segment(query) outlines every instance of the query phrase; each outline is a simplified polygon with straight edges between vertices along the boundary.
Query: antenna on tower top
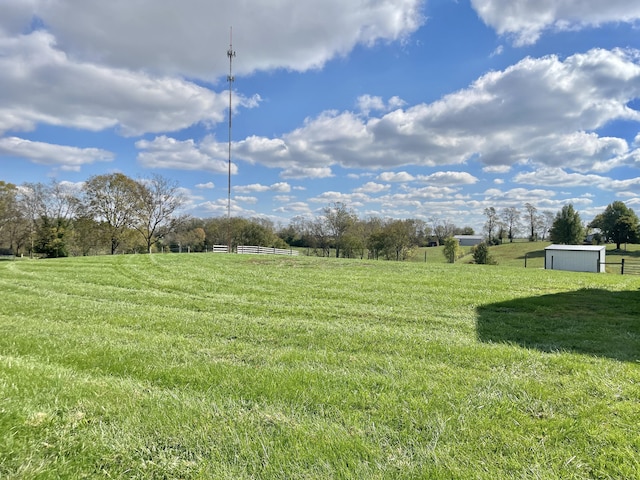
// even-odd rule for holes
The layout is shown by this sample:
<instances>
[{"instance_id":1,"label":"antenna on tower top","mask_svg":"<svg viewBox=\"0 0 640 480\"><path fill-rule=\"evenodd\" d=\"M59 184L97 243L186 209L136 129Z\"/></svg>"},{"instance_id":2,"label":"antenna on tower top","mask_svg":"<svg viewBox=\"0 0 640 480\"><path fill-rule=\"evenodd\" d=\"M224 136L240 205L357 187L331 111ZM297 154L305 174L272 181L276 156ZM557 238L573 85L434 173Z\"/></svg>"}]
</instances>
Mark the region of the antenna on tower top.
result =
<instances>
[{"instance_id":1,"label":"antenna on tower top","mask_svg":"<svg viewBox=\"0 0 640 480\"><path fill-rule=\"evenodd\" d=\"M233 49L232 42L232 27L230 27L230 44L227 53L229 60L229 74L227 78L229 85L229 104L228 119L229 121L228 126L229 130L228 137L228 191L227 214L227 249L228 253L232 253L231 228L231 151L232 129L232 86L235 79L233 75L232 68L233 59L236 55L236 53Z\"/></svg>"}]
</instances>

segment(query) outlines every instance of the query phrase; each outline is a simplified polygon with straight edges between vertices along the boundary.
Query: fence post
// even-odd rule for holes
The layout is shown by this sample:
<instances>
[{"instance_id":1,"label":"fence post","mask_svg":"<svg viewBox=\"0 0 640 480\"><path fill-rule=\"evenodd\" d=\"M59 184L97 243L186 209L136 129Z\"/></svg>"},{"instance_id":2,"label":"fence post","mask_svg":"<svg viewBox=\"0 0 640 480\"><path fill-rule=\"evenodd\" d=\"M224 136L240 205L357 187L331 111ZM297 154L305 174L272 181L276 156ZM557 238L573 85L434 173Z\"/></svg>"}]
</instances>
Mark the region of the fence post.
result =
<instances>
[{"instance_id":1,"label":"fence post","mask_svg":"<svg viewBox=\"0 0 640 480\"><path fill-rule=\"evenodd\" d=\"M524 260L524 267L527 268L527 253L525 253Z\"/></svg>"},{"instance_id":2,"label":"fence post","mask_svg":"<svg viewBox=\"0 0 640 480\"><path fill-rule=\"evenodd\" d=\"M624 275L624 267L625 261L624 257L621 261L621 275Z\"/></svg>"}]
</instances>

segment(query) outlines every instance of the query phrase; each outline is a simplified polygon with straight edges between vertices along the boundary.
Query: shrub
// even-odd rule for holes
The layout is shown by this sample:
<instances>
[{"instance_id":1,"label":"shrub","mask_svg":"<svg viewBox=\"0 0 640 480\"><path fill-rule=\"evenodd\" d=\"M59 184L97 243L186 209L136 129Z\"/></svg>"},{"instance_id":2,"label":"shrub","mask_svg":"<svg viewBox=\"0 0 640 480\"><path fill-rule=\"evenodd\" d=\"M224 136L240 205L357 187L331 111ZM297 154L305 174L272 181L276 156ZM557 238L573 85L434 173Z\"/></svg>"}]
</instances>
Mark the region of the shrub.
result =
<instances>
[{"instance_id":1,"label":"shrub","mask_svg":"<svg viewBox=\"0 0 640 480\"><path fill-rule=\"evenodd\" d=\"M498 263L492 257L489 250L489 246L484 242L483 242L473 247L472 252L474 263L479 264L487 264L494 265Z\"/></svg>"},{"instance_id":2,"label":"shrub","mask_svg":"<svg viewBox=\"0 0 640 480\"><path fill-rule=\"evenodd\" d=\"M454 263L456 259L462 256L463 252L458 240L452 237L448 237L444 242L444 246L443 253L449 263Z\"/></svg>"}]
</instances>

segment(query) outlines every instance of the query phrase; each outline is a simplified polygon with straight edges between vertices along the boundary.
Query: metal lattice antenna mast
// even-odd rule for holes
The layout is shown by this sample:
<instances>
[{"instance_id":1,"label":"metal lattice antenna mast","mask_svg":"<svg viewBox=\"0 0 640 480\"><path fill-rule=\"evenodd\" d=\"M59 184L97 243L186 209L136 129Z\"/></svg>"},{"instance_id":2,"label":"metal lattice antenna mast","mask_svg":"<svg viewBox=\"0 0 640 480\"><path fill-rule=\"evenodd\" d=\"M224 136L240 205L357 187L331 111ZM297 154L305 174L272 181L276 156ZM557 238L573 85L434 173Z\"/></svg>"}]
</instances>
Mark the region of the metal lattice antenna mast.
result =
<instances>
[{"instance_id":1,"label":"metal lattice antenna mast","mask_svg":"<svg viewBox=\"0 0 640 480\"><path fill-rule=\"evenodd\" d=\"M230 44L227 53L229 60L229 74L227 78L229 85L229 104L228 119L229 121L228 126L229 130L228 137L228 191L227 214L227 228L228 252L231 253L231 151L232 129L232 86L234 81L234 77L232 73L232 65L233 59L236 55L236 53L233 49L232 44L232 27L230 27Z\"/></svg>"}]
</instances>

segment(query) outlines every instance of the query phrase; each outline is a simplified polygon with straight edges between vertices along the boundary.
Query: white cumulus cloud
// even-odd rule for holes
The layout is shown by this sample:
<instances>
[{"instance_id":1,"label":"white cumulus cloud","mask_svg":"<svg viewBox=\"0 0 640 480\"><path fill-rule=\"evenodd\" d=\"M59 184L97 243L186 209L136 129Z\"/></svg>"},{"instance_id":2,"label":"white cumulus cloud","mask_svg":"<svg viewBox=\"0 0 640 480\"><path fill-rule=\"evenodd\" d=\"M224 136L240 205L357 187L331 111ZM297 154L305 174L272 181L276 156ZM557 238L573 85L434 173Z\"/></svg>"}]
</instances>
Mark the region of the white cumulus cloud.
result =
<instances>
[{"instance_id":1,"label":"white cumulus cloud","mask_svg":"<svg viewBox=\"0 0 640 480\"><path fill-rule=\"evenodd\" d=\"M237 186L234 187L234 191L240 193L247 193L254 192L258 193L263 192L268 192L287 193L291 191L291 187L288 183L284 182L280 182L270 185L263 185L258 183L254 184Z\"/></svg>"},{"instance_id":2,"label":"white cumulus cloud","mask_svg":"<svg viewBox=\"0 0 640 480\"><path fill-rule=\"evenodd\" d=\"M388 182L408 182L416 180L414 176L406 172L402 171L403 172L384 172L379 175L377 179Z\"/></svg>"},{"instance_id":3,"label":"white cumulus cloud","mask_svg":"<svg viewBox=\"0 0 640 480\"><path fill-rule=\"evenodd\" d=\"M134 136L149 132L176 131L200 122L218 122L223 120L228 103L224 94L219 94L178 77L156 76L141 72L107 67L99 64L77 61L59 48L54 37L45 31L35 31L29 34L12 37L0 37L0 121L0 133L9 130L32 130L40 123L96 131L116 127L123 135ZM236 103L248 106L255 105L255 99L238 98Z\"/></svg>"},{"instance_id":4,"label":"white cumulus cloud","mask_svg":"<svg viewBox=\"0 0 640 480\"><path fill-rule=\"evenodd\" d=\"M472 175L466 172L441 171L430 175L419 175L416 179L422 182L438 185L468 185L476 183L478 179Z\"/></svg>"},{"instance_id":5,"label":"white cumulus cloud","mask_svg":"<svg viewBox=\"0 0 640 480\"><path fill-rule=\"evenodd\" d=\"M135 145L140 151L137 158L139 163L146 168L155 169L163 168L168 169L197 170L207 171L215 173L227 173L229 168L228 161L222 160L227 154L222 145L209 141L199 144L191 140L180 141L166 136L160 136L151 141L145 140L136 141ZM231 174L237 173L237 166L231 163Z\"/></svg>"},{"instance_id":6,"label":"white cumulus cloud","mask_svg":"<svg viewBox=\"0 0 640 480\"><path fill-rule=\"evenodd\" d=\"M374 182L367 182L367 183L353 190L357 193L374 194L379 193L386 191L390 189L390 185L385 185Z\"/></svg>"},{"instance_id":7,"label":"white cumulus cloud","mask_svg":"<svg viewBox=\"0 0 640 480\"><path fill-rule=\"evenodd\" d=\"M637 23L640 19L640 3L628 0L579 0L471 0L471 4L483 21L496 30L499 34L513 36L515 44L520 46L535 43L545 30L572 30L598 26L608 23Z\"/></svg>"},{"instance_id":8,"label":"white cumulus cloud","mask_svg":"<svg viewBox=\"0 0 640 480\"><path fill-rule=\"evenodd\" d=\"M62 2L46 0L10 0L7 18L0 23L14 31L27 28L33 17L38 17L58 40L61 47L74 57L91 62L97 61L116 68L151 71L169 75L185 75L211 81L227 72L226 46L230 43L230 26L233 26L233 46L237 53L237 71L242 74L281 68L302 71L323 66L330 59L347 54L357 45L371 45L377 42L401 40L415 31L425 22L421 12L423 0L382 0L363 2L346 2L339 0L316 2L253 0L249 7L243 2L213 2L209 0L191 0L187 2L168 0L106 1L66 0Z\"/></svg>"},{"instance_id":9,"label":"white cumulus cloud","mask_svg":"<svg viewBox=\"0 0 640 480\"><path fill-rule=\"evenodd\" d=\"M4 138L0 138L0 156L4 156L24 158L41 165L56 166L64 170L79 170L81 166L99 161L111 161L114 157L113 153L102 149L92 148L81 148L70 146L52 144L36 141L27 140L17 137L8 137Z\"/></svg>"},{"instance_id":10,"label":"white cumulus cloud","mask_svg":"<svg viewBox=\"0 0 640 480\"><path fill-rule=\"evenodd\" d=\"M306 120L302 126L277 138L251 136L235 144L234 152L240 159L283 170L283 178L320 177L330 175L332 165L358 169L390 169L407 165L434 167L462 164L472 160L482 162L486 172L506 173L512 166L531 163L541 166L560 166L582 172L604 172L625 164L635 164L638 160L624 139L598 135L597 130L615 120L640 121L640 113L628 105L640 95L640 53L636 51L595 49L563 59L554 55L538 58L527 58L503 70L487 73L462 90L449 94L430 104L423 103L364 118L352 112L329 110ZM386 171L378 177L384 181L407 181ZM469 182L474 180L468 176L455 181ZM369 97L368 104L377 104Z\"/></svg>"}]
</instances>

